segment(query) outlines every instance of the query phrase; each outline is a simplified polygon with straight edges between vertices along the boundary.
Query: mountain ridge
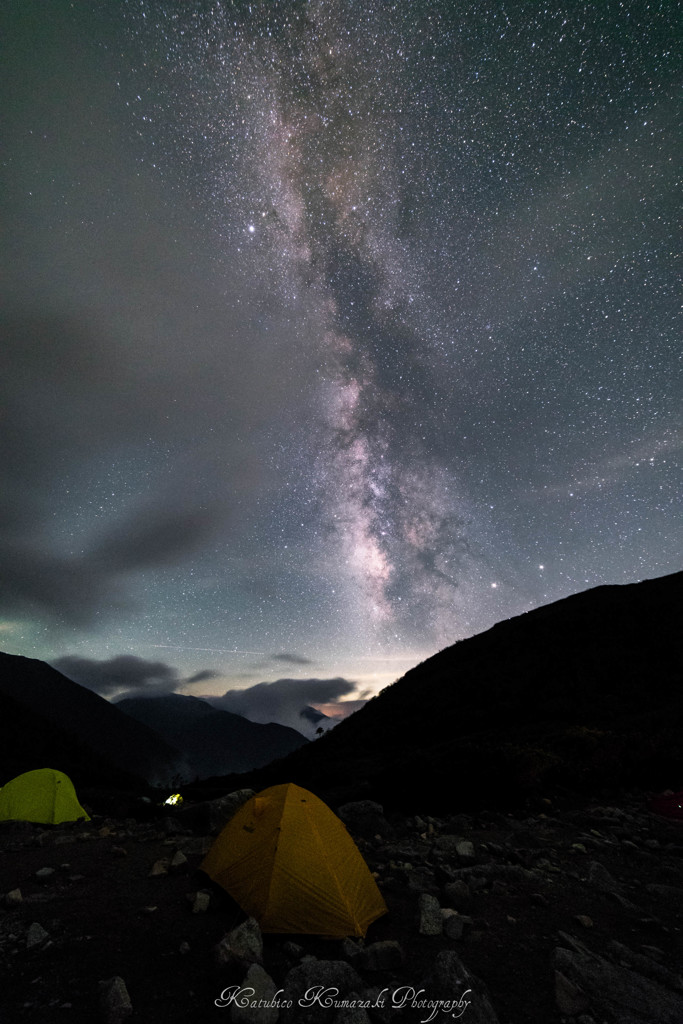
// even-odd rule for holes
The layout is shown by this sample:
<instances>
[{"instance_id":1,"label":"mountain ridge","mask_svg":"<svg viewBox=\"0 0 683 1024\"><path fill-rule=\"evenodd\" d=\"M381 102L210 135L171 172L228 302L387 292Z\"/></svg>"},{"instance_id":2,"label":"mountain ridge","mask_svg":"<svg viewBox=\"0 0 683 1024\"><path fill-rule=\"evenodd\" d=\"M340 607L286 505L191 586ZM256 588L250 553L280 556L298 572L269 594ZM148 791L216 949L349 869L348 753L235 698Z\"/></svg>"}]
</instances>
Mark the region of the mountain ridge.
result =
<instances>
[{"instance_id":1,"label":"mountain ridge","mask_svg":"<svg viewBox=\"0 0 683 1024\"><path fill-rule=\"evenodd\" d=\"M309 741L295 730L277 723L262 724L253 722L240 715L213 707L202 698L188 695L168 694L163 695L122 698L116 704L122 711L156 731L168 742L179 747L187 759L189 775L210 776L225 771L224 765L229 761L233 764L232 771L247 771L282 757Z\"/></svg>"},{"instance_id":2,"label":"mountain ridge","mask_svg":"<svg viewBox=\"0 0 683 1024\"><path fill-rule=\"evenodd\" d=\"M180 753L146 727L132 719L101 696L73 681L43 661L0 652L0 693L12 717L4 719L5 742L0 759L3 773L9 777L37 767L56 767L85 781L95 780L114 786L143 786L146 782L167 783L177 771ZM17 708L21 709L22 730L17 730ZM59 756L60 764L52 765L45 763L52 756Z\"/></svg>"},{"instance_id":3,"label":"mountain ridge","mask_svg":"<svg viewBox=\"0 0 683 1024\"><path fill-rule=\"evenodd\" d=\"M683 673L680 650L680 624L683 620L683 572L637 583L596 587L500 622L483 633L457 642L417 665L315 743L239 783L257 788L288 780L321 791L330 802L369 797L395 807L425 806L425 793L435 809L454 801L468 807L503 804L563 788L583 790L640 783L675 786L683 781Z\"/></svg>"}]
</instances>

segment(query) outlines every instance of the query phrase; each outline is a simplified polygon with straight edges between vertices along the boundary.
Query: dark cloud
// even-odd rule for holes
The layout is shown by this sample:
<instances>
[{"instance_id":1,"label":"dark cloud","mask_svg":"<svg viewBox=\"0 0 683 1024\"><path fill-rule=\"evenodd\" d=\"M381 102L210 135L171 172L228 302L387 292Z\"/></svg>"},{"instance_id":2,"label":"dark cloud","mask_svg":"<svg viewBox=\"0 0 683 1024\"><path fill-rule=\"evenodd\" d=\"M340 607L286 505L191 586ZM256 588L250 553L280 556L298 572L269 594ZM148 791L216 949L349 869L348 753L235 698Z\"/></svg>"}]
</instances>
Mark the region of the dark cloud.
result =
<instances>
[{"instance_id":1,"label":"dark cloud","mask_svg":"<svg viewBox=\"0 0 683 1024\"><path fill-rule=\"evenodd\" d=\"M277 654L272 655L272 660L295 665L309 665L314 663L311 660L303 656L294 653L282 652Z\"/></svg>"},{"instance_id":2,"label":"dark cloud","mask_svg":"<svg viewBox=\"0 0 683 1024\"><path fill-rule=\"evenodd\" d=\"M329 704L338 702L340 698L355 692L357 684L340 677L329 679L281 679L271 682L263 682L242 690L229 690L222 697L209 699L213 706L244 716L252 721L264 723L277 722L310 734L315 731L302 715L305 708L312 704L324 703Z\"/></svg>"},{"instance_id":3,"label":"dark cloud","mask_svg":"<svg viewBox=\"0 0 683 1024\"><path fill-rule=\"evenodd\" d=\"M203 670L196 673L187 679L187 684L192 684L219 678L221 674L213 670Z\"/></svg>"},{"instance_id":4,"label":"dark cloud","mask_svg":"<svg viewBox=\"0 0 683 1024\"><path fill-rule=\"evenodd\" d=\"M39 538L18 538L13 530L0 539L0 608L4 614L35 614L53 621L82 625L91 624L105 608L109 614L132 607L127 586L135 573L178 563L195 552L218 528L226 526L227 514L221 510L166 508L152 506L135 512L113 527L88 550L78 555L61 556L40 545Z\"/></svg>"},{"instance_id":5,"label":"dark cloud","mask_svg":"<svg viewBox=\"0 0 683 1024\"><path fill-rule=\"evenodd\" d=\"M122 655L106 660L96 660L72 655L62 657L53 661L52 666L73 681L105 696L122 689L126 690L126 696L132 696L134 691L165 693L174 692L183 681L179 676L176 669L163 662L154 662L132 655Z\"/></svg>"},{"instance_id":6,"label":"dark cloud","mask_svg":"<svg viewBox=\"0 0 683 1024\"><path fill-rule=\"evenodd\" d=\"M223 511L197 508L172 509L153 508L138 513L109 532L102 542L91 551L87 558L89 564L101 567L103 573L110 575L137 571L146 568L173 564L202 545L217 528L219 524L224 525L226 515Z\"/></svg>"}]
</instances>

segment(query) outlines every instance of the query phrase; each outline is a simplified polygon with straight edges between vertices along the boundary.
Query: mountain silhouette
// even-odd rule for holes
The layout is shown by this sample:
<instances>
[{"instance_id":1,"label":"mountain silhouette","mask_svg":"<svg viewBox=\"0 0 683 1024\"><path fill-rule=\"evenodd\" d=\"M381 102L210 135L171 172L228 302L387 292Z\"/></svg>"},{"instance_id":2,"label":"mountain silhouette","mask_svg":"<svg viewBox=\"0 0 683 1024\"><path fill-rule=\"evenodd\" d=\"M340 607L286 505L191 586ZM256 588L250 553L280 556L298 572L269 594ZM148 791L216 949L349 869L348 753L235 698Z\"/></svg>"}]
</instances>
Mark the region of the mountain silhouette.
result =
<instances>
[{"instance_id":1,"label":"mountain silhouette","mask_svg":"<svg viewBox=\"0 0 683 1024\"><path fill-rule=\"evenodd\" d=\"M252 722L242 716L215 708L201 698L176 694L161 696L125 698L117 702L116 707L138 721L153 729L173 746L181 750L187 762L187 767L183 773L186 778L211 776L233 772L242 772L262 766L295 750L309 741L295 730L277 723L261 724Z\"/></svg>"},{"instance_id":2,"label":"mountain silhouette","mask_svg":"<svg viewBox=\"0 0 683 1024\"><path fill-rule=\"evenodd\" d=\"M158 735L92 691L72 681L44 662L0 652L0 771L3 782L25 771L41 767L54 767L67 773L76 784L92 784L141 787L145 782L168 784L177 772L181 754Z\"/></svg>"},{"instance_id":3,"label":"mountain silhouette","mask_svg":"<svg viewBox=\"0 0 683 1024\"><path fill-rule=\"evenodd\" d=\"M560 791L594 791L601 787L683 785L683 671L682 666L683 572L634 584L602 586L561 600L500 623L485 632L454 644L418 665L319 740L239 784L257 787L290 780L313 789L332 802L368 796L395 807L496 806Z\"/></svg>"}]
</instances>

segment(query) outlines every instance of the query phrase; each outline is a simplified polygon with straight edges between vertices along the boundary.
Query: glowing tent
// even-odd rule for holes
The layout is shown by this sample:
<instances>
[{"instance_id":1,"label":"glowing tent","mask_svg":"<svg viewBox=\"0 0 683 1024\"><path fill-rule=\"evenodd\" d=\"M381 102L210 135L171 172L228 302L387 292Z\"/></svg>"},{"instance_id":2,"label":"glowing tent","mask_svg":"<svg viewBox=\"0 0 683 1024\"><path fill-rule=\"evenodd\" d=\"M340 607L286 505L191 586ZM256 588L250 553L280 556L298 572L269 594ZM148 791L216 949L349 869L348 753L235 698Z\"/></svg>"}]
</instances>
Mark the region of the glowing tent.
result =
<instances>
[{"instance_id":1,"label":"glowing tent","mask_svg":"<svg viewBox=\"0 0 683 1024\"><path fill-rule=\"evenodd\" d=\"M265 933L303 933L337 937L364 936L370 923L386 912L387 908L367 865L341 820L315 795L293 784L284 784L267 789L253 797L240 808L218 836L201 865L201 869L230 894L245 912L256 918Z\"/></svg>"},{"instance_id":2,"label":"glowing tent","mask_svg":"<svg viewBox=\"0 0 683 1024\"><path fill-rule=\"evenodd\" d=\"M91 820L78 801L74 787L68 776L61 772L53 769L37 769L23 774L13 779L0 789L0 820L18 820L49 824L54 824L81 819Z\"/></svg>"}]
</instances>

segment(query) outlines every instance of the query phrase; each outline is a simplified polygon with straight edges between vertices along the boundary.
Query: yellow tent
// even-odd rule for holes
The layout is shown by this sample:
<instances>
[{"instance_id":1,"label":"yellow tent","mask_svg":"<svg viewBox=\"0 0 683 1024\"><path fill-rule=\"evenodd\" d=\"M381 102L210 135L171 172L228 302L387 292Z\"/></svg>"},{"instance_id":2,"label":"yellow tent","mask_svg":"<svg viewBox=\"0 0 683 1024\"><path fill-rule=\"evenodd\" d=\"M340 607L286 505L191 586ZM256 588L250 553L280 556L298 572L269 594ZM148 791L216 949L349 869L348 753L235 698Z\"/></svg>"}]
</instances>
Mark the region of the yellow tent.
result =
<instances>
[{"instance_id":1,"label":"yellow tent","mask_svg":"<svg viewBox=\"0 0 683 1024\"><path fill-rule=\"evenodd\" d=\"M245 912L256 918L265 933L303 933L337 937L364 936L370 924L388 910L369 870L356 845L339 818L315 795L293 784L284 784L267 789L253 797L240 808L218 836L201 865L201 869L232 896Z\"/></svg>"},{"instance_id":2,"label":"yellow tent","mask_svg":"<svg viewBox=\"0 0 683 1024\"><path fill-rule=\"evenodd\" d=\"M59 771L51 769L37 769L23 774L13 779L0 789L0 820L18 820L49 824L54 824L81 819L91 820L79 803L72 783L68 776Z\"/></svg>"}]
</instances>

